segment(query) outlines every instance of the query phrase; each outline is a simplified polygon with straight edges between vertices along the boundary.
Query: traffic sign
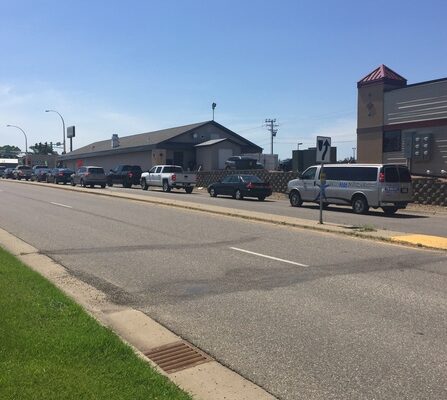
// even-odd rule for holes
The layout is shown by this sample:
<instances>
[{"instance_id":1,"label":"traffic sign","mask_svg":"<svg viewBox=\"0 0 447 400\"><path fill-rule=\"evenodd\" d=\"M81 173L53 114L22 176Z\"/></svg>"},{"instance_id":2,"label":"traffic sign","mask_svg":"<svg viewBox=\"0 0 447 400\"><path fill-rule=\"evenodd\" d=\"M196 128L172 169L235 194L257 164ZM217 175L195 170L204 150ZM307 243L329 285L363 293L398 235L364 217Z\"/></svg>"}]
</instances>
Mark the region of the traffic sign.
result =
<instances>
[{"instance_id":1,"label":"traffic sign","mask_svg":"<svg viewBox=\"0 0 447 400\"><path fill-rule=\"evenodd\" d=\"M326 163L330 162L331 146L331 137L329 137L317 136L316 147L316 162Z\"/></svg>"}]
</instances>

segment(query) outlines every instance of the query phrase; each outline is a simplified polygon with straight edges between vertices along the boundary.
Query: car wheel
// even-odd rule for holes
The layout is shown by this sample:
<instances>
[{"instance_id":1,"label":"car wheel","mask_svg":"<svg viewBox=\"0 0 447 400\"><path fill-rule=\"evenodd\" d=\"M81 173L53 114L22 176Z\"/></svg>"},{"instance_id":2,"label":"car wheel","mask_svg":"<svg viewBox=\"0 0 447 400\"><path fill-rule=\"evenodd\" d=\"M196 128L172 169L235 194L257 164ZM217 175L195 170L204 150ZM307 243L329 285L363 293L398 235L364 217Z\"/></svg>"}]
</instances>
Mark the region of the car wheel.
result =
<instances>
[{"instance_id":1,"label":"car wheel","mask_svg":"<svg viewBox=\"0 0 447 400\"><path fill-rule=\"evenodd\" d=\"M169 186L168 181L164 181L163 184L163 192L170 192L171 188Z\"/></svg>"},{"instance_id":2,"label":"car wheel","mask_svg":"<svg viewBox=\"0 0 447 400\"><path fill-rule=\"evenodd\" d=\"M398 208L393 206L388 206L390 207L382 207L383 212L387 215L393 215L397 212Z\"/></svg>"},{"instance_id":3,"label":"car wheel","mask_svg":"<svg viewBox=\"0 0 447 400\"><path fill-rule=\"evenodd\" d=\"M211 197L217 197L217 192L214 188L210 188L209 193Z\"/></svg>"},{"instance_id":4,"label":"car wheel","mask_svg":"<svg viewBox=\"0 0 447 400\"><path fill-rule=\"evenodd\" d=\"M103 188L103 190L106 186L106 184L101 184L101 188Z\"/></svg>"},{"instance_id":5,"label":"car wheel","mask_svg":"<svg viewBox=\"0 0 447 400\"><path fill-rule=\"evenodd\" d=\"M145 178L142 178L140 181L140 183L141 189L147 191L149 187Z\"/></svg>"},{"instance_id":6,"label":"car wheel","mask_svg":"<svg viewBox=\"0 0 447 400\"><path fill-rule=\"evenodd\" d=\"M264 201L265 200L265 196L259 196L258 199L260 201Z\"/></svg>"},{"instance_id":7,"label":"car wheel","mask_svg":"<svg viewBox=\"0 0 447 400\"><path fill-rule=\"evenodd\" d=\"M193 190L193 187L186 187L185 190L187 194L191 194Z\"/></svg>"},{"instance_id":8,"label":"car wheel","mask_svg":"<svg viewBox=\"0 0 447 400\"><path fill-rule=\"evenodd\" d=\"M94 184L90 184L90 188L94 188L95 185Z\"/></svg>"},{"instance_id":9,"label":"car wheel","mask_svg":"<svg viewBox=\"0 0 447 400\"><path fill-rule=\"evenodd\" d=\"M240 190L238 189L237 189L234 195L234 198L237 200L242 200L243 198L243 196Z\"/></svg>"},{"instance_id":10,"label":"car wheel","mask_svg":"<svg viewBox=\"0 0 447 400\"><path fill-rule=\"evenodd\" d=\"M352 208L355 214L364 214L368 212L369 208L366 198L360 195L358 195L353 198L352 204Z\"/></svg>"},{"instance_id":11,"label":"car wheel","mask_svg":"<svg viewBox=\"0 0 447 400\"><path fill-rule=\"evenodd\" d=\"M300 195L298 191L294 190L296 191L292 191L289 196L289 200L292 207L299 207L301 206L303 202Z\"/></svg>"},{"instance_id":12,"label":"car wheel","mask_svg":"<svg viewBox=\"0 0 447 400\"><path fill-rule=\"evenodd\" d=\"M109 181L108 180L107 184L109 187L113 187L113 183Z\"/></svg>"}]
</instances>

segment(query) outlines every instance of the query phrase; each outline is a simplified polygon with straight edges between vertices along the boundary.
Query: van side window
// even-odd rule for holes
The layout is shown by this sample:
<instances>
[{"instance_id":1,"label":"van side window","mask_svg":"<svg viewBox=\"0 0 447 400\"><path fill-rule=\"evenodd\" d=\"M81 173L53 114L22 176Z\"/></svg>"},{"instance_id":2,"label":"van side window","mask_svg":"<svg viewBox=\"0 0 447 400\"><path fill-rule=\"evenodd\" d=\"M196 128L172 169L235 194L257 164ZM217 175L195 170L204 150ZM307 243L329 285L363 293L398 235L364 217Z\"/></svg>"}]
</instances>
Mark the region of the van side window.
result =
<instances>
[{"instance_id":1,"label":"van side window","mask_svg":"<svg viewBox=\"0 0 447 400\"><path fill-rule=\"evenodd\" d=\"M314 167L312 168L310 168L304 172L301 178L301 179L306 180L313 180L315 179L316 169L318 168Z\"/></svg>"},{"instance_id":2,"label":"van side window","mask_svg":"<svg viewBox=\"0 0 447 400\"><path fill-rule=\"evenodd\" d=\"M399 177L397 168L393 166L387 166L389 167L385 167L385 182L392 183L400 182L399 181Z\"/></svg>"}]
</instances>

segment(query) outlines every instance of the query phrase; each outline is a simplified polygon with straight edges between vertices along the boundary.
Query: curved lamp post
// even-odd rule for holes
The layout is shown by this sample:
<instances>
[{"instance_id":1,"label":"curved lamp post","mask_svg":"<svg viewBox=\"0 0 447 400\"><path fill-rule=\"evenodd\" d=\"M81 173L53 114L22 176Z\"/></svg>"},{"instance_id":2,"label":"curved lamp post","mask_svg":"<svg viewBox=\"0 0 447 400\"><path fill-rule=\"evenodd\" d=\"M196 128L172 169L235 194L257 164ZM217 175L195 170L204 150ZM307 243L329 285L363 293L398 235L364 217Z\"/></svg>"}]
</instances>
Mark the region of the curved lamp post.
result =
<instances>
[{"instance_id":1,"label":"curved lamp post","mask_svg":"<svg viewBox=\"0 0 447 400\"><path fill-rule=\"evenodd\" d=\"M27 166L28 164L28 154L27 137L25 132L22 128L18 127L20 126L10 125L9 124L5 126L8 127L13 127L18 129L24 134L25 138L25 162Z\"/></svg>"},{"instance_id":2,"label":"curved lamp post","mask_svg":"<svg viewBox=\"0 0 447 400\"><path fill-rule=\"evenodd\" d=\"M66 154L66 147L65 130L65 122L62 116L58 111L54 110L45 110L45 112L53 112L57 113L60 117L62 121L63 125L63 154Z\"/></svg>"}]
</instances>

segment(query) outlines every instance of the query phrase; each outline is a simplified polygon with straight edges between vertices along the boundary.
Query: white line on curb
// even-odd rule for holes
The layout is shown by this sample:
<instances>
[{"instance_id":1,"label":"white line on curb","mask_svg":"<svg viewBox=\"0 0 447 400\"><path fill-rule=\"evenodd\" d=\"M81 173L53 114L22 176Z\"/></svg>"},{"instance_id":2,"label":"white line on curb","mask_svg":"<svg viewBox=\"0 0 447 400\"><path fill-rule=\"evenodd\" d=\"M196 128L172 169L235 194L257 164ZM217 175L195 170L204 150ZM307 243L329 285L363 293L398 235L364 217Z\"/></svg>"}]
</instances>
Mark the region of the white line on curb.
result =
<instances>
[{"instance_id":1,"label":"white line on curb","mask_svg":"<svg viewBox=\"0 0 447 400\"><path fill-rule=\"evenodd\" d=\"M59 203L54 202L50 202L51 204L67 208L73 208L72 206L66 205Z\"/></svg>"},{"instance_id":2,"label":"white line on curb","mask_svg":"<svg viewBox=\"0 0 447 400\"><path fill-rule=\"evenodd\" d=\"M266 255L242 249L234 247L230 247L230 249L254 255L266 258L278 261L291 264L296 265L303 267L309 267L309 265L307 265L291 261L278 258L271 256Z\"/></svg>"}]
</instances>

